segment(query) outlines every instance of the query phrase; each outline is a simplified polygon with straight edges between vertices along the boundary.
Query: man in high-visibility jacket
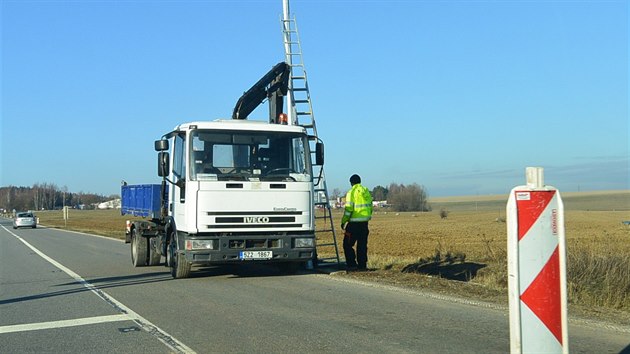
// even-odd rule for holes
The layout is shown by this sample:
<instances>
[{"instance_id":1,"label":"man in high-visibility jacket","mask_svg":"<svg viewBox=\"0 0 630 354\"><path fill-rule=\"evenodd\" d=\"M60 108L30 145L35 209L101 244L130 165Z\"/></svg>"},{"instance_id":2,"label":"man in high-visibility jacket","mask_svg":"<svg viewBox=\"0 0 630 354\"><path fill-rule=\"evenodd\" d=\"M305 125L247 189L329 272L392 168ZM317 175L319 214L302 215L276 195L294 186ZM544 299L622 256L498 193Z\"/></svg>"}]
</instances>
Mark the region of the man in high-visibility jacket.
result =
<instances>
[{"instance_id":1,"label":"man in high-visibility jacket","mask_svg":"<svg viewBox=\"0 0 630 354\"><path fill-rule=\"evenodd\" d=\"M342 218L341 227L345 230L343 243L343 247L346 260L347 269L350 271L357 270L367 270L367 247L369 231L368 223L371 218L373 208L371 195L368 189L360 184L361 180L360 176L355 174L350 177L351 188L346 195L344 214ZM356 256L353 248L356 242Z\"/></svg>"}]
</instances>

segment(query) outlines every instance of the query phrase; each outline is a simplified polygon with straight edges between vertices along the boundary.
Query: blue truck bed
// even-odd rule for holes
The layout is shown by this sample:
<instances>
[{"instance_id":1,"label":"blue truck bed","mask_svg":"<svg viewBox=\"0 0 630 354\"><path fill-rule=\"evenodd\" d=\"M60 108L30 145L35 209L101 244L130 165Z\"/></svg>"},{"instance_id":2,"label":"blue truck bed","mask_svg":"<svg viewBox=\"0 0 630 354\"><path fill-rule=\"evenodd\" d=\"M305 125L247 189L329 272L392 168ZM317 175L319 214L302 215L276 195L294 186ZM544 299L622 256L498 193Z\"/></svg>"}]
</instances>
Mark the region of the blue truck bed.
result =
<instances>
[{"instance_id":1,"label":"blue truck bed","mask_svg":"<svg viewBox=\"0 0 630 354\"><path fill-rule=\"evenodd\" d=\"M160 214L160 201L161 185L157 184L148 184L144 185L123 185L121 188L121 195L122 199L121 212L122 215L131 215L136 216L157 218Z\"/></svg>"}]
</instances>

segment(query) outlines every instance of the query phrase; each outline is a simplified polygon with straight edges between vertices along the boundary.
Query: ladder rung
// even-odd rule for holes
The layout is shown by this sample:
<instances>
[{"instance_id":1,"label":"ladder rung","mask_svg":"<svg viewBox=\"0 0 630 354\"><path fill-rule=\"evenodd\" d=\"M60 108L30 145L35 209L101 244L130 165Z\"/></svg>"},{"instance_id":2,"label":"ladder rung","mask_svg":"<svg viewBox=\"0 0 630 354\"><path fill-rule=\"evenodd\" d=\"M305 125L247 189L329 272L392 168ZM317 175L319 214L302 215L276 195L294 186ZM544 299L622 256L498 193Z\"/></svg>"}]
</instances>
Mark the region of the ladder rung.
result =
<instances>
[{"instance_id":1,"label":"ladder rung","mask_svg":"<svg viewBox=\"0 0 630 354\"><path fill-rule=\"evenodd\" d=\"M298 91L303 92L308 90L305 88L294 88L291 90L296 91Z\"/></svg>"},{"instance_id":2,"label":"ladder rung","mask_svg":"<svg viewBox=\"0 0 630 354\"><path fill-rule=\"evenodd\" d=\"M298 104L301 103L309 103L309 100L294 100L294 103Z\"/></svg>"},{"instance_id":3,"label":"ladder rung","mask_svg":"<svg viewBox=\"0 0 630 354\"><path fill-rule=\"evenodd\" d=\"M329 257L326 257L318 258L318 260L322 261L335 259L336 261L337 257L333 256Z\"/></svg>"},{"instance_id":4,"label":"ladder rung","mask_svg":"<svg viewBox=\"0 0 630 354\"><path fill-rule=\"evenodd\" d=\"M312 112L296 112L297 115L301 115L303 116L308 115L312 115Z\"/></svg>"},{"instance_id":5,"label":"ladder rung","mask_svg":"<svg viewBox=\"0 0 630 354\"><path fill-rule=\"evenodd\" d=\"M317 220L324 220L331 219L331 217L329 216L318 216L314 218ZM316 232L327 232L334 231L331 229L323 229L319 230L314 231Z\"/></svg>"},{"instance_id":6,"label":"ladder rung","mask_svg":"<svg viewBox=\"0 0 630 354\"><path fill-rule=\"evenodd\" d=\"M326 216L316 216L315 219L318 220L325 220L330 219L332 218L328 215ZM334 231L331 229L323 229L319 230L314 231L316 232L327 232Z\"/></svg>"},{"instance_id":7,"label":"ladder rung","mask_svg":"<svg viewBox=\"0 0 630 354\"><path fill-rule=\"evenodd\" d=\"M304 80L307 78L304 76L292 76L292 79L297 80Z\"/></svg>"}]
</instances>

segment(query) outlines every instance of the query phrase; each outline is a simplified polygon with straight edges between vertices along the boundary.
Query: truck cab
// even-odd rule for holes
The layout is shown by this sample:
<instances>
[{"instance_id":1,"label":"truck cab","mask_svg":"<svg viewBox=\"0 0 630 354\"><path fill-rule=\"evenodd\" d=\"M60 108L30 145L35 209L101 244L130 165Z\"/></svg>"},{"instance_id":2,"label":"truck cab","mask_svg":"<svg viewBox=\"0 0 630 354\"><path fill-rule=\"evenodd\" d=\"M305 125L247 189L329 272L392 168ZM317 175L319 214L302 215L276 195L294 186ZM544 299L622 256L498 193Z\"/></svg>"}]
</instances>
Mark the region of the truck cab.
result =
<instances>
[{"instance_id":1,"label":"truck cab","mask_svg":"<svg viewBox=\"0 0 630 354\"><path fill-rule=\"evenodd\" d=\"M209 122L194 122L181 124L155 144L159 151L159 172L169 183L166 203L168 231L159 239L154 239L155 247L163 250L171 267L180 267L185 275L192 264L256 261L277 262L294 267L313 259L315 250L313 180L308 137L303 127L247 120L218 120Z\"/></svg>"}]
</instances>

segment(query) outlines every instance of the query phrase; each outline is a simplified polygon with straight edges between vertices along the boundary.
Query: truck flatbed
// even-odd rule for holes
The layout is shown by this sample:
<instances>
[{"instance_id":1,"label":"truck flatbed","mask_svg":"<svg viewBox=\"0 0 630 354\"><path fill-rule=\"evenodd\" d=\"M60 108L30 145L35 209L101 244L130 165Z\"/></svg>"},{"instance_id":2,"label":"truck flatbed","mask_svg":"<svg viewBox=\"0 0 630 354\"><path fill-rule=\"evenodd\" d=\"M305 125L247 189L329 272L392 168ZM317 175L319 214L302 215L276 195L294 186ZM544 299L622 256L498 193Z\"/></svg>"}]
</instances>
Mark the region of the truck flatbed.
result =
<instances>
[{"instance_id":1,"label":"truck flatbed","mask_svg":"<svg viewBox=\"0 0 630 354\"><path fill-rule=\"evenodd\" d=\"M160 202L161 184L144 184L142 185L122 185L121 190L122 200L121 215L131 215L135 216L157 218L160 214Z\"/></svg>"}]
</instances>

